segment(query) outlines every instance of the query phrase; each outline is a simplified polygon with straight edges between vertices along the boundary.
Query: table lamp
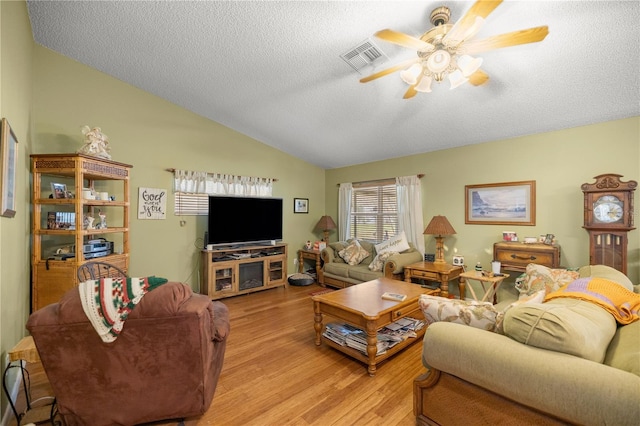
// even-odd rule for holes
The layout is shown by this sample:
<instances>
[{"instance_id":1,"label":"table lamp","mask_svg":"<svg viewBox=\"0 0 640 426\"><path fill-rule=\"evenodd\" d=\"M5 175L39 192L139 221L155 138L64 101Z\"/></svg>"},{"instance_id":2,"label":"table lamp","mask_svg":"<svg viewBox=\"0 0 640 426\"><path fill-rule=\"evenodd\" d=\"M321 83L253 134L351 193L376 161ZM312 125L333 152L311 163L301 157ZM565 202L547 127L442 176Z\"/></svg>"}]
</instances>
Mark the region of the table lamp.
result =
<instances>
[{"instance_id":1,"label":"table lamp","mask_svg":"<svg viewBox=\"0 0 640 426\"><path fill-rule=\"evenodd\" d=\"M434 235L436 240L436 258L434 263L443 264L445 263L444 256L443 237L447 235L453 235L457 233L445 216L438 215L433 217L423 233L424 234Z\"/></svg>"},{"instance_id":2,"label":"table lamp","mask_svg":"<svg viewBox=\"0 0 640 426\"><path fill-rule=\"evenodd\" d=\"M328 243L328 237L329 231L337 228L335 223L330 216L325 215L321 217L321 218L316 225L315 229L323 231L324 236L323 241Z\"/></svg>"}]
</instances>

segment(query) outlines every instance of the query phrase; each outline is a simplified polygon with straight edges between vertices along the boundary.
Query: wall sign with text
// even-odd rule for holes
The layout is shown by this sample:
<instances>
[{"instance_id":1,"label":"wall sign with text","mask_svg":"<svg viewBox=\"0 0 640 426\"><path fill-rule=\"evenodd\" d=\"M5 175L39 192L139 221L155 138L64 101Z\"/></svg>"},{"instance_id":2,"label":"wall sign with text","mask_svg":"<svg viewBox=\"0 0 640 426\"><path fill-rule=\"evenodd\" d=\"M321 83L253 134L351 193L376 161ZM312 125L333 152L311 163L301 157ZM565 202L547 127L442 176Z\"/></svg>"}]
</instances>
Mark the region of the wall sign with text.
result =
<instances>
[{"instance_id":1,"label":"wall sign with text","mask_svg":"<svg viewBox=\"0 0 640 426\"><path fill-rule=\"evenodd\" d=\"M166 219L166 205L167 191L164 189L139 187L138 208L138 219Z\"/></svg>"}]
</instances>

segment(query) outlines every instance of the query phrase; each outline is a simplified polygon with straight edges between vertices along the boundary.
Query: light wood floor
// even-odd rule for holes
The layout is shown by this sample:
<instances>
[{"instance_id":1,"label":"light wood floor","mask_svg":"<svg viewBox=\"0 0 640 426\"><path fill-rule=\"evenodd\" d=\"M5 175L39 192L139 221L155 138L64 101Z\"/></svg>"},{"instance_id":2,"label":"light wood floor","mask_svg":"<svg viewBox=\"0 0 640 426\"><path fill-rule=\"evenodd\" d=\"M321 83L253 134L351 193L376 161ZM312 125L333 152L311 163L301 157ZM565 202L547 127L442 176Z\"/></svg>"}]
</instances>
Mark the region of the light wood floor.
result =
<instances>
[{"instance_id":1,"label":"light wood floor","mask_svg":"<svg viewBox=\"0 0 640 426\"><path fill-rule=\"evenodd\" d=\"M279 288L221 300L229 308L231 326L222 373L211 407L203 416L184 420L185 426L206 425L323 425L416 425L412 410L412 381L425 370L421 363L421 343L417 342L379 366L375 377L368 376L365 365L323 345L317 348L314 343L313 306L309 293L323 289L315 284L310 286ZM49 391L48 384L40 366L35 364L31 378L34 398ZM177 422L158 422L155 426L176 425Z\"/></svg>"}]
</instances>

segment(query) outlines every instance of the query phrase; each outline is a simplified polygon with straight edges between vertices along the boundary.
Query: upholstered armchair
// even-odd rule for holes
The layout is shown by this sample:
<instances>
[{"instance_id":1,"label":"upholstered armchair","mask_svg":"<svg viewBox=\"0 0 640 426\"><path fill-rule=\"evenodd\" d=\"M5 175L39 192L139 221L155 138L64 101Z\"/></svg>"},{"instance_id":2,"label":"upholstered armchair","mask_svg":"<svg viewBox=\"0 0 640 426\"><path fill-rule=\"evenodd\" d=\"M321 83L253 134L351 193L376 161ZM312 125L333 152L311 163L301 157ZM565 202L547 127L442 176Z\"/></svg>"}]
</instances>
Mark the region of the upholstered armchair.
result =
<instances>
[{"instance_id":1,"label":"upholstered armchair","mask_svg":"<svg viewBox=\"0 0 640 426\"><path fill-rule=\"evenodd\" d=\"M32 313L26 325L32 335L58 404L59 413L67 425L129 425L194 416L204 413L211 404L222 367L229 327L228 311L225 305L193 292L189 287L180 283L170 282L159 286L146 294L129 314L120 333L114 341L108 343L102 340L84 312L78 288L71 289L58 302Z\"/></svg>"}]
</instances>

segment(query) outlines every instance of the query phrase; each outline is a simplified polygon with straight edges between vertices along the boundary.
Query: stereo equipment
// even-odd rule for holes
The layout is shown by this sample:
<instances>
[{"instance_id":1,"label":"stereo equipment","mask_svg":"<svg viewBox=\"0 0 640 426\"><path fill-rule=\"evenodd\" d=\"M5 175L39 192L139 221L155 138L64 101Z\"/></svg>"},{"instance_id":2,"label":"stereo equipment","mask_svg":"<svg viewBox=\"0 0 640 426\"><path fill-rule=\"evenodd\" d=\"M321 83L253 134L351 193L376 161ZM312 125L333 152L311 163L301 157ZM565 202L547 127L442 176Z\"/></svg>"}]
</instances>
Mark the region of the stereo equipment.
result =
<instances>
[{"instance_id":1,"label":"stereo equipment","mask_svg":"<svg viewBox=\"0 0 640 426\"><path fill-rule=\"evenodd\" d=\"M90 259L94 258L103 257L113 253L114 246L113 242L102 239L95 240L89 240L83 244L83 254L85 259Z\"/></svg>"}]
</instances>

